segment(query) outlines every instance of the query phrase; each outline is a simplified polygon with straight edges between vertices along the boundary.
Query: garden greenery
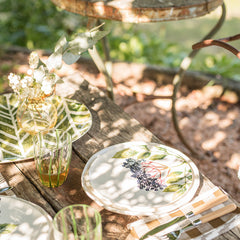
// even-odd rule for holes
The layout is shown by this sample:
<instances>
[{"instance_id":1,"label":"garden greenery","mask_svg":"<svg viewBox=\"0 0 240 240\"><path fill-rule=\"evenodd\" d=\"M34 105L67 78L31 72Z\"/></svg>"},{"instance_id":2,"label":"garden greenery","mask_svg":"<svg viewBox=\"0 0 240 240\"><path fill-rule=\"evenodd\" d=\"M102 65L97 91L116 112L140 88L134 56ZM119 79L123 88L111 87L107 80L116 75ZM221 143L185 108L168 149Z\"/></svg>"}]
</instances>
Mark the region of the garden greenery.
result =
<instances>
[{"instance_id":1,"label":"garden greenery","mask_svg":"<svg viewBox=\"0 0 240 240\"><path fill-rule=\"evenodd\" d=\"M58 40L56 44L53 52L48 58L46 62L41 61L37 52L33 51L30 55L29 60L29 64L30 68L27 72L27 75L23 75L23 76L12 73L10 73L8 77L9 81L9 84L12 88L22 99L27 97L32 98L36 98L40 99L51 94L54 90L56 83L62 82L60 78L54 71L56 69L60 70L64 62L70 65L74 63L79 59L81 54L94 46L97 42L99 40L108 34L108 31L100 31L101 24L100 26L94 28L89 31L77 34L75 36L72 40L68 41L65 35L64 35Z\"/></svg>"},{"instance_id":2,"label":"garden greenery","mask_svg":"<svg viewBox=\"0 0 240 240\"><path fill-rule=\"evenodd\" d=\"M4 0L0 0L1 9L0 12L0 28L1 30L0 45L8 46L15 45L27 47L31 50L38 49L53 49L55 42L64 34L70 35L74 32L80 32L85 31L87 19L77 14L67 12L58 8L49 0L30 0L26 1ZM111 58L115 60L134 62L141 63L154 64L169 67L179 67L180 61L189 53L191 45L186 52L186 47L176 42L164 38L164 34L158 34L154 31L144 31L135 24L124 24L117 22L113 22L105 21L107 27L111 27L111 32L108 36L109 43L111 52L110 53ZM239 70L240 62L236 57L229 57L224 51L219 51L219 54L205 55L201 57L196 57L191 65L190 69L215 74L219 74L223 76L240 80ZM96 43L101 55L103 51L100 43Z\"/></svg>"}]
</instances>

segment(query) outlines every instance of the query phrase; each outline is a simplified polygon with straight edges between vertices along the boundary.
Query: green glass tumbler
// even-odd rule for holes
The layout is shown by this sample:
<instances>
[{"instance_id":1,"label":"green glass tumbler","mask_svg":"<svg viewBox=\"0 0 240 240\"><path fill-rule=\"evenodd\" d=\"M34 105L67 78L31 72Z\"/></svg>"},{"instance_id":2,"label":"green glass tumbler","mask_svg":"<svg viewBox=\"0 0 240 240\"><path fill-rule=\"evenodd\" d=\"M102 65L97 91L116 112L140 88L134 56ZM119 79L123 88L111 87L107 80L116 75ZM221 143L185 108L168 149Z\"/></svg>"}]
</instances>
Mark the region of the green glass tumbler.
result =
<instances>
[{"instance_id":1,"label":"green glass tumbler","mask_svg":"<svg viewBox=\"0 0 240 240\"><path fill-rule=\"evenodd\" d=\"M42 132L37 133L33 138L34 146L34 154L36 169L39 176L40 180L43 185L51 188L60 186L64 183L68 175L72 152L72 142L71 135L67 132L62 130L56 129L57 130L52 130L46 133Z\"/></svg>"},{"instance_id":2,"label":"green glass tumbler","mask_svg":"<svg viewBox=\"0 0 240 240\"><path fill-rule=\"evenodd\" d=\"M90 206L82 204L74 204L76 205L71 205L64 208L59 211L55 216L53 220L53 232L55 240L102 240L102 234L101 215L97 210Z\"/></svg>"}]
</instances>

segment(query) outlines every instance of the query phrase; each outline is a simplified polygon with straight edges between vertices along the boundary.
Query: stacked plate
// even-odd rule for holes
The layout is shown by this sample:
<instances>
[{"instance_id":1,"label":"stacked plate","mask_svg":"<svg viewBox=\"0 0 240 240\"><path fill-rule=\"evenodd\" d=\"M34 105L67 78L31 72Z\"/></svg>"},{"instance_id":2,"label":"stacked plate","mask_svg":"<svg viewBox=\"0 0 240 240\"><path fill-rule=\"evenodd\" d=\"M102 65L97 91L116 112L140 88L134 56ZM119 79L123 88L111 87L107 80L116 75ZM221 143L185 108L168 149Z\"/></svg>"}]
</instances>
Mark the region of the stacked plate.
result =
<instances>
[{"instance_id":1,"label":"stacked plate","mask_svg":"<svg viewBox=\"0 0 240 240\"><path fill-rule=\"evenodd\" d=\"M98 152L91 157L85 167L82 176L82 184L85 191L91 198L108 210L122 214L143 216L166 213L175 209L190 201L196 192L199 186L199 172L196 166L186 155L175 149L157 143L135 142L126 142L106 148Z\"/></svg>"}]
</instances>

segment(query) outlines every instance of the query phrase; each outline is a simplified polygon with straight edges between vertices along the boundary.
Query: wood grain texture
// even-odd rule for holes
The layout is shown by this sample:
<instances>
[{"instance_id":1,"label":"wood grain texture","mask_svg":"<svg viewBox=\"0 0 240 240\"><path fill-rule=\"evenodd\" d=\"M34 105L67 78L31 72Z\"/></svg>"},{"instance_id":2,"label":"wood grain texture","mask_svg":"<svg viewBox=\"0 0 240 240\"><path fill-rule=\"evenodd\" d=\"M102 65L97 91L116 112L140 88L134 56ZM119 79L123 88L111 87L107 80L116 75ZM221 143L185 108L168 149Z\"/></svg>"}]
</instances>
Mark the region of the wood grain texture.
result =
<instances>
[{"instance_id":1,"label":"wood grain texture","mask_svg":"<svg viewBox=\"0 0 240 240\"><path fill-rule=\"evenodd\" d=\"M6 164L0 164L0 171L3 176L7 181L9 185L13 187L12 191L14 192L17 197L27 200L40 206L41 207L52 216L54 216L55 212L51 205L51 203L48 203L47 200L42 197L41 193L39 193L36 187L36 181L35 183L36 178L34 178L32 173L30 179L27 178L24 172L20 172L22 171L17 167L17 164L12 163L8 163ZM28 161L23 163L25 169L28 169L28 172L34 171L35 167L35 166L32 161Z\"/></svg>"},{"instance_id":2,"label":"wood grain texture","mask_svg":"<svg viewBox=\"0 0 240 240\"><path fill-rule=\"evenodd\" d=\"M223 4L223 0L173 0L169 1L161 0L163 1L155 0L128 0L124 1L118 0L51 0L55 5L59 7L68 11L80 14L84 16L92 17L96 18L114 20L125 22L140 23L152 22L167 21L185 19L197 17L205 15L216 9L219 6Z\"/></svg>"},{"instance_id":3,"label":"wood grain texture","mask_svg":"<svg viewBox=\"0 0 240 240\"><path fill-rule=\"evenodd\" d=\"M1 173L11 186L15 186L13 190L17 197L23 198L37 204L43 208L53 217L57 211L66 206L72 204L77 204L82 203L90 205L96 208L100 211L102 217L103 233L103 240L118 240L131 239L126 225L138 219L138 217L118 214L106 210L99 206L91 199L86 195L81 186L81 175L85 164L92 155L103 148L119 143L129 141L137 141L137 140L161 143L159 139L141 125L127 114L118 106L106 97L104 93L97 88L91 85L79 76L74 76L74 78L69 77L65 79L63 86L57 90L59 94L71 93L73 98L85 104L91 111L93 118L93 125L89 132L80 139L73 143L73 153L69 175L66 181L62 186L52 189L42 186L35 170L35 165L33 160L21 162L0 164L0 169ZM197 194L201 194L214 186L208 179L201 175L201 183ZM231 231L216 239L239 239L240 233L240 228L236 228Z\"/></svg>"},{"instance_id":4,"label":"wood grain texture","mask_svg":"<svg viewBox=\"0 0 240 240\"><path fill-rule=\"evenodd\" d=\"M101 149L118 143L130 141L142 141L159 142L161 141L157 138L149 131L139 124L139 122L132 118L127 114L118 106L105 96L103 92L99 91L99 89L90 85L87 81L83 80L81 84L81 90L75 92L73 99L84 102L85 105L88 106L92 114L93 119L93 123L91 128L87 134L82 138L78 140L73 144L74 150L83 156L86 162L93 154ZM84 144L84 152L78 147Z\"/></svg>"}]
</instances>

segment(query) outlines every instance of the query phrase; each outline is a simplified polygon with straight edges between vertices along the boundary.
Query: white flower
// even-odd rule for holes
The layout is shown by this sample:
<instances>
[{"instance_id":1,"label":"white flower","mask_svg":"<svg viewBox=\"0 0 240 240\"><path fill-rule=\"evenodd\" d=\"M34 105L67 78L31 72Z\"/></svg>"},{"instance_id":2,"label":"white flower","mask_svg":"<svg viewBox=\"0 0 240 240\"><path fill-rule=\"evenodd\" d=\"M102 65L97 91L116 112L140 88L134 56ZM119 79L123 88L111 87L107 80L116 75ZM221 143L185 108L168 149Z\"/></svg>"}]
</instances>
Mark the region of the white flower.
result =
<instances>
[{"instance_id":1,"label":"white flower","mask_svg":"<svg viewBox=\"0 0 240 240\"><path fill-rule=\"evenodd\" d=\"M59 78L56 74L52 73L48 74L47 73L43 79L43 81L51 83L51 85L54 85L57 81Z\"/></svg>"},{"instance_id":2,"label":"white flower","mask_svg":"<svg viewBox=\"0 0 240 240\"><path fill-rule=\"evenodd\" d=\"M40 68L34 70L33 75L33 76L37 83L41 83L45 75L45 70L43 66L38 67Z\"/></svg>"},{"instance_id":3,"label":"white flower","mask_svg":"<svg viewBox=\"0 0 240 240\"><path fill-rule=\"evenodd\" d=\"M20 76L22 75L17 75L13 73L10 73L8 77L9 81L9 84L12 88L14 92L18 94L20 98L43 98L47 96L45 95L49 95L52 94L55 84L59 81L60 78L54 73L50 73L48 68L46 64L39 59L39 54L38 56L37 52L32 52L29 57L29 61L30 69L28 69L27 74L23 77Z\"/></svg>"},{"instance_id":4,"label":"white flower","mask_svg":"<svg viewBox=\"0 0 240 240\"><path fill-rule=\"evenodd\" d=\"M53 81L52 74L48 74L50 75L47 75L43 78L41 90L47 95L51 93L53 91L53 87L52 87L54 83Z\"/></svg>"},{"instance_id":5,"label":"white flower","mask_svg":"<svg viewBox=\"0 0 240 240\"><path fill-rule=\"evenodd\" d=\"M27 80L26 79L22 79L21 82L21 87L23 88L27 88L28 86Z\"/></svg>"},{"instance_id":6,"label":"white flower","mask_svg":"<svg viewBox=\"0 0 240 240\"><path fill-rule=\"evenodd\" d=\"M33 84L34 80L32 77L28 76L24 76L23 80L24 78L27 82L27 83L29 86Z\"/></svg>"},{"instance_id":7,"label":"white flower","mask_svg":"<svg viewBox=\"0 0 240 240\"><path fill-rule=\"evenodd\" d=\"M53 74L52 78L53 80L53 84L56 84L60 79L60 78L57 74L53 73L52 76Z\"/></svg>"},{"instance_id":8,"label":"white flower","mask_svg":"<svg viewBox=\"0 0 240 240\"><path fill-rule=\"evenodd\" d=\"M20 80L21 80L20 76L16 75L17 74L10 73L8 77L9 81L9 85L11 86L14 91L18 91L20 86Z\"/></svg>"},{"instance_id":9,"label":"white flower","mask_svg":"<svg viewBox=\"0 0 240 240\"><path fill-rule=\"evenodd\" d=\"M30 77L33 73L33 70L32 69L28 69L27 72L27 73Z\"/></svg>"},{"instance_id":10,"label":"white flower","mask_svg":"<svg viewBox=\"0 0 240 240\"><path fill-rule=\"evenodd\" d=\"M52 93L53 89L51 83L44 81L46 82L43 82L41 89L44 93L45 94L47 95Z\"/></svg>"},{"instance_id":11,"label":"white flower","mask_svg":"<svg viewBox=\"0 0 240 240\"><path fill-rule=\"evenodd\" d=\"M38 53L34 51L34 52L31 53L29 57L29 62L30 68L35 69L38 67L39 63L39 57Z\"/></svg>"},{"instance_id":12,"label":"white flower","mask_svg":"<svg viewBox=\"0 0 240 240\"><path fill-rule=\"evenodd\" d=\"M20 98L23 98L21 99L26 98L29 96L29 88L21 88L20 91L19 96L20 94Z\"/></svg>"},{"instance_id":13,"label":"white flower","mask_svg":"<svg viewBox=\"0 0 240 240\"><path fill-rule=\"evenodd\" d=\"M8 78L10 82L10 84L17 85L15 84L19 84L20 80L20 76L16 75L17 74L10 73L8 77Z\"/></svg>"}]
</instances>

